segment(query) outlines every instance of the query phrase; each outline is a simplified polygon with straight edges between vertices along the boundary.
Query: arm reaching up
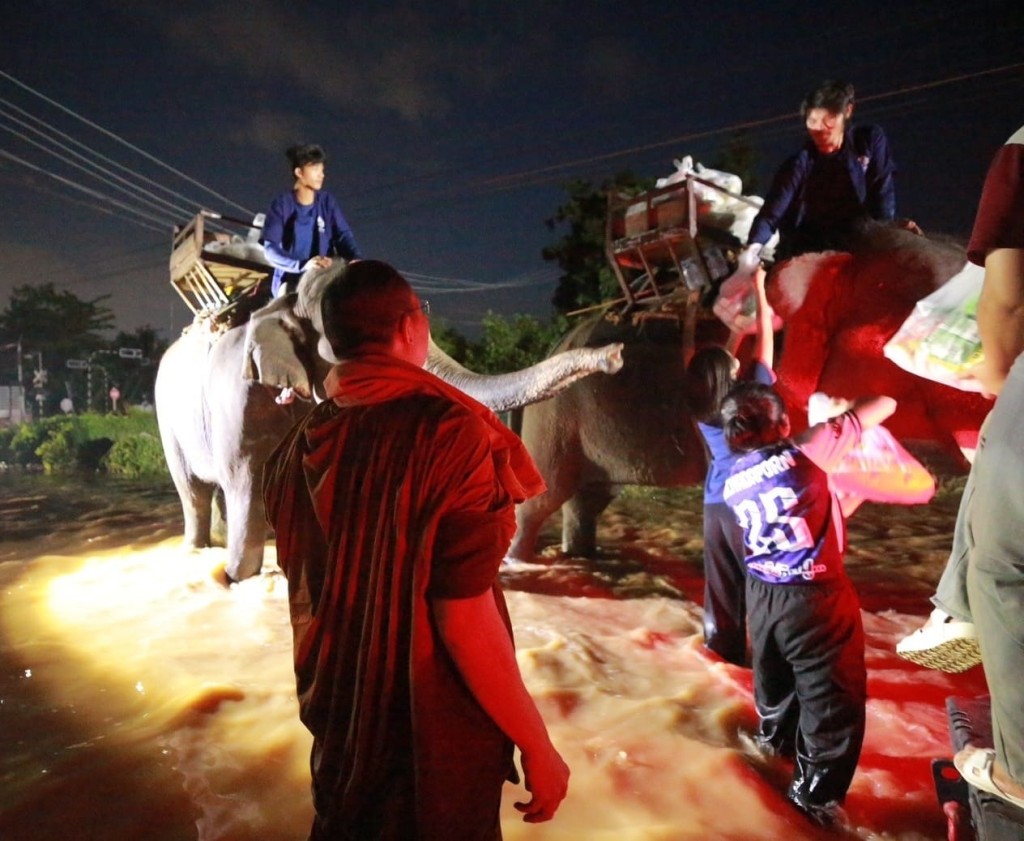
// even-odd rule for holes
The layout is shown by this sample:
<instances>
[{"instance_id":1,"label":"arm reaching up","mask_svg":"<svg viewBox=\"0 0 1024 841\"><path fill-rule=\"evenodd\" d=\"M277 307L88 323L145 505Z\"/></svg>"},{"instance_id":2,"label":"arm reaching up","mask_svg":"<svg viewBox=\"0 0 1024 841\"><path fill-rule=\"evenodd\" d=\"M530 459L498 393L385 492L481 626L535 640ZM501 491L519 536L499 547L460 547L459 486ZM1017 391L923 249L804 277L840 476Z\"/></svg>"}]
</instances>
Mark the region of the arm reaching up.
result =
<instances>
[{"instance_id":1,"label":"arm reaching up","mask_svg":"<svg viewBox=\"0 0 1024 841\"><path fill-rule=\"evenodd\" d=\"M756 335L754 351L754 359L761 361L768 370L773 369L774 345L773 312L767 301L765 288L766 270L759 265L755 271L753 281L756 300Z\"/></svg>"}]
</instances>

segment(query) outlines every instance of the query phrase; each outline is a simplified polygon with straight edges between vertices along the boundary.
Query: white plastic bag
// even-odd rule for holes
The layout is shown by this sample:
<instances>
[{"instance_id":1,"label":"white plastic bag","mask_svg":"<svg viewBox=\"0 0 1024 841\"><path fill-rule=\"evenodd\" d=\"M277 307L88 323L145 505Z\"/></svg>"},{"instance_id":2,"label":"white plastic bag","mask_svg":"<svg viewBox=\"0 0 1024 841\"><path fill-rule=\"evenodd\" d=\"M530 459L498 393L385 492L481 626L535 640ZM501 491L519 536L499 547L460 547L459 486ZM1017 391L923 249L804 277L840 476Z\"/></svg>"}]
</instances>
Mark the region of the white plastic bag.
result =
<instances>
[{"instance_id":1,"label":"white plastic bag","mask_svg":"<svg viewBox=\"0 0 1024 841\"><path fill-rule=\"evenodd\" d=\"M925 378L966 391L982 392L982 386L973 373L983 357L976 319L976 309L985 270L968 262L963 270L934 292L917 303L912 313L884 347L884 355L905 370Z\"/></svg>"}]
</instances>

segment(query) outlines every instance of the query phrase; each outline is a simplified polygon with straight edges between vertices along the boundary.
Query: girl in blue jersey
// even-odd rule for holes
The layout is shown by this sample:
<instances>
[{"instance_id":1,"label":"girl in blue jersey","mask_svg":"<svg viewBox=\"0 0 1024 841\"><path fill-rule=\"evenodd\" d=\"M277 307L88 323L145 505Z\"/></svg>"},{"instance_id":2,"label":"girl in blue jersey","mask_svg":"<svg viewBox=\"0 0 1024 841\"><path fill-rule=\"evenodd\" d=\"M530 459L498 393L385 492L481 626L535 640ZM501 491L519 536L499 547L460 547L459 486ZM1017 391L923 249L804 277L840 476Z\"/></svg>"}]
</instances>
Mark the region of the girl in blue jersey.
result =
<instances>
[{"instance_id":1,"label":"girl in blue jersey","mask_svg":"<svg viewBox=\"0 0 1024 841\"><path fill-rule=\"evenodd\" d=\"M859 758L865 727L866 674L859 600L844 570L845 532L839 501L829 487L828 474L859 441L863 430L880 423L895 411L896 402L887 396L856 400L851 409L790 439L790 422L781 398L770 386L742 383L727 396L722 405L723 432L730 448L739 454L724 485L723 498L742 527L747 575L747 599L754 677L754 698L759 717L758 743L765 751L795 758L795 772L786 796L814 821L827 827L837 820Z\"/></svg>"},{"instance_id":2,"label":"girl in blue jersey","mask_svg":"<svg viewBox=\"0 0 1024 841\"><path fill-rule=\"evenodd\" d=\"M694 355L688 366L689 392L694 400L698 429L706 444L708 461L703 504L704 545L703 550L705 583L704 602L704 643L707 649L735 665L746 665L747 654L744 551L741 532L732 513L723 500L722 489L735 457L725 441L721 420L721 403L738 379L770 384L776 380L772 371L774 346L772 312L765 298L765 271L758 266L753 280L756 297L756 330L752 361L741 375L739 360L723 346L704 347Z\"/></svg>"}]
</instances>

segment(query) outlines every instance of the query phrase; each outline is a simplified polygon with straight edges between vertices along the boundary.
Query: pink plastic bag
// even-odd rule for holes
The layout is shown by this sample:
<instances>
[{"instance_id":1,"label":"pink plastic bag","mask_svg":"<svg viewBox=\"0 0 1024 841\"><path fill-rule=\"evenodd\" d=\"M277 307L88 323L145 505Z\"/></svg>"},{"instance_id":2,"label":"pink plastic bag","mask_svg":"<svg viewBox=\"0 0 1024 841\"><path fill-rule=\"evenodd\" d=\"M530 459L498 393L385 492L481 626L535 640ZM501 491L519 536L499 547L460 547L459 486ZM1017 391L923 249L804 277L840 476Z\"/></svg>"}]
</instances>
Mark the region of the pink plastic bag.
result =
<instances>
[{"instance_id":1,"label":"pink plastic bag","mask_svg":"<svg viewBox=\"0 0 1024 841\"><path fill-rule=\"evenodd\" d=\"M875 426L864 431L859 444L844 456L839 465L829 473L830 485L839 498L844 515L849 517L863 501L911 505L927 503L934 495L936 487L934 477L915 457L906 450L884 426ZM808 404L808 418L811 425L845 412L851 406L848 401L818 392L811 395Z\"/></svg>"}]
</instances>

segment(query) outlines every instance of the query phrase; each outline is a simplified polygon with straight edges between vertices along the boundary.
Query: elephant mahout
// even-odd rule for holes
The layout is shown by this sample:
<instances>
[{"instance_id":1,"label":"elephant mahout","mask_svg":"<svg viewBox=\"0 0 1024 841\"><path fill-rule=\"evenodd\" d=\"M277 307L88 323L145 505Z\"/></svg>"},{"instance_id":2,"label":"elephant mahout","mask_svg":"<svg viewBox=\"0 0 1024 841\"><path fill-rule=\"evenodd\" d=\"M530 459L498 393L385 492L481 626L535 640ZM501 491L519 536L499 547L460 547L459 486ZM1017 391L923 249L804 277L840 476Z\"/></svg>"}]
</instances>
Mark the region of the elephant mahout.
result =
<instances>
[{"instance_id":1,"label":"elephant mahout","mask_svg":"<svg viewBox=\"0 0 1024 841\"><path fill-rule=\"evenodd\" d=\"M524 408L521 434L547 483L548 492L519 505L511 558L529 560L546 517L562 507L562 550L587 557L595 552L597 518L623 484L673 486L700 483L705 473L705 455L687 403L685 363L693 349L724 338L721 323L698 316L691 343L685 339L681 299L675 291L630 318L597 315L578 325L558 346L562 349L615 340L624 343L622 371L615 378L597 378L576 384L549 400ZM768 300L784 323L777 365L778 387L788 405L795 432L806 426L806 401L815 390L848 399L868 394L885 394L897 399L898 409L885 424L900 441L937 447L962 467L963 454L976 445L978 430L992 403L980 395L951 388L904 371L883 355L883 348L920 300L958 273L967 259L962 247L904 231L880 227L865 232L853 251L807 254L777 265L768 279Z\"/></svg>"},{"instance_id":2,"label":"elephant mahout","mask_svg":"<svg viewBox=\"0 0 1024 841\"><path fill-rule=\"evenodd\" d=\"M199 549L210 545L216 490L223 490L228 556L225 571L230 580L238 581L257 574L261 569L267 526L261 495L262 471L267 457L299 417L310 408L334 359L323 335L319 304L323 289L344 271L343 265L304 274L295 293L275 300L254 312L244 324L219 326L200 318L167 350L159 365L155 391L156 408L165 457L182 504L186 545ZM617 344L557 354L536 365L511 374L487 376L469 372L432 344L426 368L498 412L543 399L592 372L614 373L622 366L621 349Z\"/></svg>"}]
</instances>

